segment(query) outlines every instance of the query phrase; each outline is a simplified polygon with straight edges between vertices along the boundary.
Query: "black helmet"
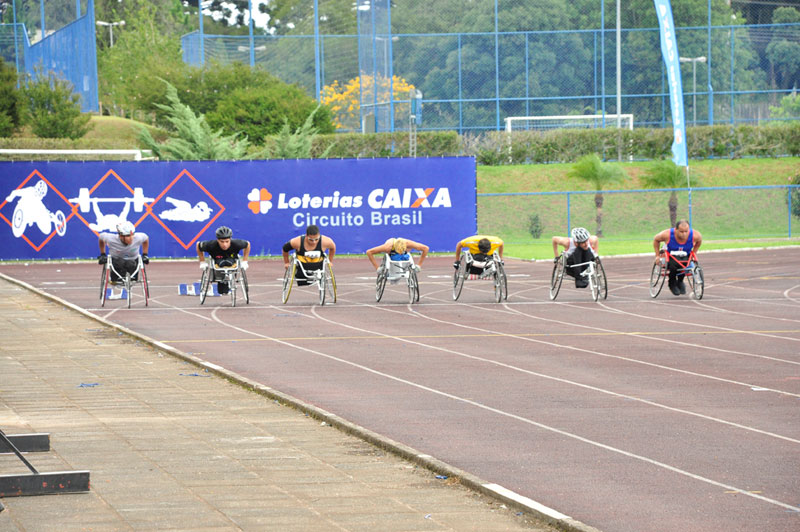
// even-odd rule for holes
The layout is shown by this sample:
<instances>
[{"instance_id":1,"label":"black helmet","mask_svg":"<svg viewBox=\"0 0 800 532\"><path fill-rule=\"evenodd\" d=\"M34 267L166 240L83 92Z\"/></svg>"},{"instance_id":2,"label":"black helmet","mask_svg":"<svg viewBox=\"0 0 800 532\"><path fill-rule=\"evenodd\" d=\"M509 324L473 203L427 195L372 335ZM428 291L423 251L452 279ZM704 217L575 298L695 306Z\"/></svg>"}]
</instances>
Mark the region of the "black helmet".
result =
<instances>
[{"instance_id":1,"label":"black helmet","mask_svg":"<svg viewBox=\"0 0 800 532\"><path fill-rule=\"evenodd\" d=\"M221 239L227 239L231 238L233 233L230 227L225 226L221 226L215 231L216 238Z\"/></svg>"}]
</instances>

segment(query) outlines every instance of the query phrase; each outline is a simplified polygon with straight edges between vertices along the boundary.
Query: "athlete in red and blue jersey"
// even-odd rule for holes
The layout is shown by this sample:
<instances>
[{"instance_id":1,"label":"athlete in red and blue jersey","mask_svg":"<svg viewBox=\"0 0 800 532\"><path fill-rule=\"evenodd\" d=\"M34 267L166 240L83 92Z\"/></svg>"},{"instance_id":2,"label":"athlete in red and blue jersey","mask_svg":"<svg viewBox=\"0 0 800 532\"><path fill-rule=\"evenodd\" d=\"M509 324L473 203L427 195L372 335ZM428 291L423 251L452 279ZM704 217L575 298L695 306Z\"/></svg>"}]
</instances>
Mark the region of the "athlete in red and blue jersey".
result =
<instances>
[{"instance_id":1,"label":"athlete in red and blue jersey","mask_svg":"<svg viewBox=\"0 0 800 532\"><path fill-rule=\"evenodd\" d=\"M661 246L663 242L671 257L667 265L668 271L668 282L670 290L675 296L687 293L683 280L686 273L678 271L684 267L674 259L686 260L692 251L696 253L702 242L702 237L699 231L693 230L686 220L679 220L673 228L667 229L655 235L653 242L656 260L661 258Z\"/></svg>"}]
</instances>

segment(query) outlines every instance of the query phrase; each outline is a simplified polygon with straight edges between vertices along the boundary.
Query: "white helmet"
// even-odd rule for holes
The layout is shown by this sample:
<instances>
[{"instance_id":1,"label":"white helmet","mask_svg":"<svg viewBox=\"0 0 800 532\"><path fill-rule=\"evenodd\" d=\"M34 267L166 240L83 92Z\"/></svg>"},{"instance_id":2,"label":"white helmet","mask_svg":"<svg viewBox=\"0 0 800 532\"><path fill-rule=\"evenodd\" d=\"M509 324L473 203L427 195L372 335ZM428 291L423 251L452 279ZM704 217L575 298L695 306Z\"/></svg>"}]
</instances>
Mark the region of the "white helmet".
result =
<instances>
[{"instance_id":1,"label":"white helmet","mask_svg":"<svg viewBox=\"0 0 800 532\"><path fill-rule=\"evenodd\" d=\"M577 227L571 230L571 235L573 240L577 243L585 242L590 238L590 234L585 228L581 227Z\"/></svg>"},{"instance_id":2,"label":"white helmet","mask_svg":"<svg viewBox=\"0 0 800 532\"><path fill-rule=\"evenodd\" d=\"M131 222L127 221L123 221L117 225L117 231L120 236L127 236L132 235L135 231L135 226Z\"/></svg>"}]
</instances>

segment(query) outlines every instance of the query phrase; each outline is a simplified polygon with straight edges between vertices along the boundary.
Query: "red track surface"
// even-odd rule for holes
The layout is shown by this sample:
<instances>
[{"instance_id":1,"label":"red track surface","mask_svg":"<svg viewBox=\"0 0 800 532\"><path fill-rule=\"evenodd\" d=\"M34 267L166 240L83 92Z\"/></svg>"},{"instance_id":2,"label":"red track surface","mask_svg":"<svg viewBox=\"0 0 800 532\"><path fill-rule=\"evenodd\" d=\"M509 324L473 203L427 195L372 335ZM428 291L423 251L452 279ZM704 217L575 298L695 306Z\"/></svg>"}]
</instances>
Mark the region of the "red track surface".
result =
<instances>
[{"instance_id":1,"label":"red track surface","mask_svg":"<svg viewBox=\"0 0 800 532\"><path fill-rule=\"evenodd\" d=\"M230 308L230 299L209 297L201 307L197 297L179 296L177 284L199 279L196 262L152 262L149 269L151 300L147 309L139 296L129 311L120 300L99 308L99 266L92 264L0 265L0 271L130 328L312 404L605 531L800 531L800 266L800 248L730 253L700 253L706 276L706 293L702 301L671 295L666 287L655 301L647 293L650 257L604 259L609 288L608 301L593 303L588 292L565 283L556 302L548 301L549 264L507 260L509 298L506 304L493 304L491 282L467 281L459 302L452 302L450 257L430 258L422 272L420 304L407 305L405 287L388 285L381 304L374 303L374 273L366 259L340 259L335 262L339 301L319 308L315 290L296 286L287 305L280 304L281 261L250 261L251 304Z\"/></svg>"}]
</instances>

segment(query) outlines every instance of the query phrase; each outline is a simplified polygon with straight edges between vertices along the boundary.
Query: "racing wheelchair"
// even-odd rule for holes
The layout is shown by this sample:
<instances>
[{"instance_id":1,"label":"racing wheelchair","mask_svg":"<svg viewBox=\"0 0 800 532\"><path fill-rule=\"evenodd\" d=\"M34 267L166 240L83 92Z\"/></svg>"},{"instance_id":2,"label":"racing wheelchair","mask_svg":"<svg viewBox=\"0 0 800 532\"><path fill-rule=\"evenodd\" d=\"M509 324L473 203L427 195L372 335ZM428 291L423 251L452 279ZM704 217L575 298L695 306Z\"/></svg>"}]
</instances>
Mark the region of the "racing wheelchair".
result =
<instances>
[{"instance_id":1,"label":"racing wheelchair","mask_svg":"<svg viewBox=\"0 0 800 532\"><path fill-rule=\"evenodd\" d=\"M654 263L650 276L649 291L652 298L656 298L662 290L664 284L664 280L668 277L668 265L670 260L674 260L678 264L677 275L684 274L684 278L688 283L697 300L702 299L704 292L704 277L703 270L699 263L694 251L689 252L688 256L682 251L670 253L667 249L662 247L660 250L660 258Z\"/></svg>"},{"instance_id":2,"label":"racing wheelchair","mask_svg":"<svg viewBox=\"0 0 800 532\"><path fill-rule=\"evenodd\" d=\"M376 302L380 302L385 289L387 281L394 283L404 279L408 287L408 300L409 304L419 301L420 292L417 273L419 269L415 264L410 254L408 260L395 261L390 259L388 255L384 255L382 262L377 272L376 283Z\"/></svg>"},{"instance_id":3,"label":"racing wheelchair","mask_svg":"<svg viewBox=\"0 0 800 532\"><path fill-rule=\"evenodd\" d=\"M120 287L124 289L125 295L127 302L127 308L131 307L133 285L140 284L142 287L145 305L148 306L149 288L147 280L146 269L141 254L136 257L137 266L134 272L123 275L114 268L112 257L109 256L103 264L101 276L100 293L101 306L104 306L108 292L111 287ZM112 272L113 274L117 280L112 280Z\"/></svg>"},{"instance_id":4,"label":"racing wheelchair","mask_svg":"<svg viewBox=\"0 0 800 532\"><path fill-rule=\"evenodd\" d=\"M206 298L212 282L226 282L229 287L229 292L232 306L236 307L238 289L241 288L245 302L249 305L249 287L245 270L241 268L240 259L237 258L235 263L230 266L220 266L214 263L211 257L206 257L206 262L209 266L203 270L200 286L200 304L202 305Z\"/></svg>"},{"instance_id":5,"label":"racing wheelchair","mask_svg":"<svg viewBox=\"0 0 800 532\"><path fill-rule=\"evenodd\" d=\"M331 263L326 254L325 255L320 269L306 269L301 261L298 260L296 255L292 254L289 264L284 273L282 293L282 302L285 304L288 300L297 275L297 270L299 269L303 277L308 280L308 284L317 286L319 293L319 304L324 305L326 301L335 303L337 298L335 277L334 276Z\"/></svg>"},{"instance_id":6,"label":"racing wheelchair","mask_svg":"<svg viewBox=\"0 0 800 532\"><path fill-rule=\"evenodd\" d=\"M478 279L490 279L493 281L495 302L500 302L507 299L507 277L504 268L504 264L497 251L493 252L492 257L485 261L475 261L472 253L468 250L462 250L458 265L453 278L453 299L458 300L462 290L464 281L470 274L470 268L482 268L482 272L476 275Z\"/></svg>"},{"instance_id":7,"label":"racing wheelchair","mask_svg":"<svg viewBox=\"0 0 800 532\"><path fill-rule=\"evenodd\" d=\"M594 260L572 265L566 263L567 256L562 252L554 262L550 283L550 299L555 300L559 292L564 277L566 273L566 268L580 268L586 265L586 268L578 275L587 280L593 300L596 301L607 298L607 281L605 272L599 255Z\"/></svg>"}]
</instances>

